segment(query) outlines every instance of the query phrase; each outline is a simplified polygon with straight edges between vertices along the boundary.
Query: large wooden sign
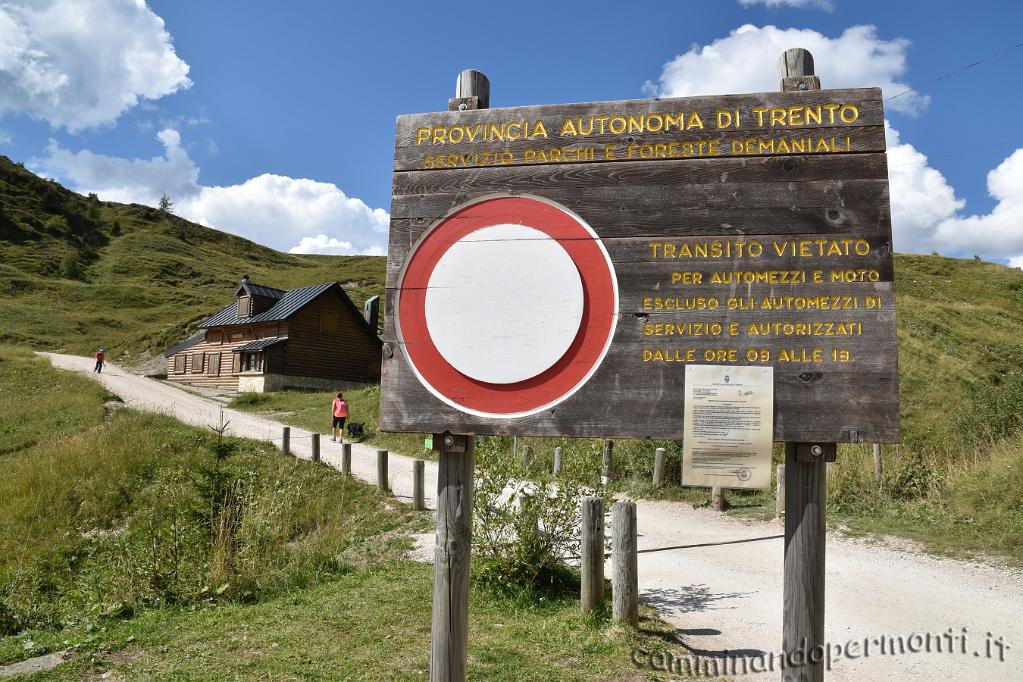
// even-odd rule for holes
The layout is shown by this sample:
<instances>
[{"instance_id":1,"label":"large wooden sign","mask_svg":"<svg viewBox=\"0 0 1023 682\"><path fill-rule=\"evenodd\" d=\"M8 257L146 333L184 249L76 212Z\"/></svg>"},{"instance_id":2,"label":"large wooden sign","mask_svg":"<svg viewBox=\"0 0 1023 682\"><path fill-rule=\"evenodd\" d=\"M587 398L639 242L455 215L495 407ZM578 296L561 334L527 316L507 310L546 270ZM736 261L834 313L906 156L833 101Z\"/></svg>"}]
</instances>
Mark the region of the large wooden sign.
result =
<instances>
[{"instance_id":1,"label":"large wooden sign","mask_svg":"<svg viewBox=\"0 0 1023 682\"><path fill-rule=\"evenodd\" d=\"M683 386L686 364L772 365L775 378L774 439L792 441L892 442L898 440L898 396L891 232L881 93L875 88L594 103L418 114L398 117L388 267L380 426L383 430L491 434L679 438L683 431Z\"/></svg>"}]
</instances>

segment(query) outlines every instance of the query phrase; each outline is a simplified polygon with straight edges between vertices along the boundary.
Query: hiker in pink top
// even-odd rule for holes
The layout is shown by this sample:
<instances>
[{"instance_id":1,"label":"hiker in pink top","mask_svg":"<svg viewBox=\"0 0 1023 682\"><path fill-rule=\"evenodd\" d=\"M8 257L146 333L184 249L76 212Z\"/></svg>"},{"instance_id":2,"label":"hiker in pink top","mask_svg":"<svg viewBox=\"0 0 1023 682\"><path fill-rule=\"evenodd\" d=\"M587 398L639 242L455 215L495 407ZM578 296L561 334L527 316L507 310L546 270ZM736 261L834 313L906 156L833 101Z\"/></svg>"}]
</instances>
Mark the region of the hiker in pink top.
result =
<instances>
[{"instance_id":1,"label":"hiker in pink top","mask_svg":"<svg viewBox=\"0 0 1023 682\"><path fill-rule=\"evenodd\" d=\"M348 407L347 403L343 398L342 393L338 392L332 404L332 441L336 442L339 440L343 443L343 437L345 422L348 416Z\"/></svg>"}]
</instances>

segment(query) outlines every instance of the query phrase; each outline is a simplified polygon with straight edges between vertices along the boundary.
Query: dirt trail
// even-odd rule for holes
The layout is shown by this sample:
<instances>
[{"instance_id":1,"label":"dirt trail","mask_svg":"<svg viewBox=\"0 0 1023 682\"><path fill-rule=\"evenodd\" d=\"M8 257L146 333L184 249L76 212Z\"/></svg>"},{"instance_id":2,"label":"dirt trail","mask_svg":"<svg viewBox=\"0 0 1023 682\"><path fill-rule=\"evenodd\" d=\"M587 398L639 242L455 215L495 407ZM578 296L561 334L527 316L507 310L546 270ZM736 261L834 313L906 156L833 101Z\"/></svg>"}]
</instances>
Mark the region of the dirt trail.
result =
<instances>
[{"instance_id":1,"label":"dirt trail","mask_svg":"<svg viewBox=\"0 0 1023 682\"><path fill-rule=\"evenodd\" d=\"M833 649L843 647L826 680L946 680L1023 681L1023 572L991 565L936 558L875 543L838 537L832 533L827 544L827 640ZM677 655L706 659L733 656L757 657L779 650L781 636L783 543L779 524L740 521L706 509L694 509L682 503L638 502L640 594L677 628L686 645ZM110 365L99 380L134 408L168 413L187 423L199 425L217 423L222 405L163 383L138 377ZM259 439L280 439L280 423L224 408L234 434ZM391 452L390 465L391 486L398 497L411 497L411 459ZM353 448L353 474L375 484L376 449L356 444ZM46 353L55 366L86 374L91 373L91 359ZM293 449L298 457L309 458L309 433L293 428ZM322 443L322 460L339 467L341 447L327 440ZM436 464L426 463L426 492L436 490ZM735 679L779 679L778 673L758 675L734 675ZM1002 661L996 644L987 645L989 633L1006 644ZM884 638L887 653L881 653L877 639ZM956 635L951 653L946 634ZM640 653L636 656L645 665L652 663Z\"/></svg>"}]
</instances>

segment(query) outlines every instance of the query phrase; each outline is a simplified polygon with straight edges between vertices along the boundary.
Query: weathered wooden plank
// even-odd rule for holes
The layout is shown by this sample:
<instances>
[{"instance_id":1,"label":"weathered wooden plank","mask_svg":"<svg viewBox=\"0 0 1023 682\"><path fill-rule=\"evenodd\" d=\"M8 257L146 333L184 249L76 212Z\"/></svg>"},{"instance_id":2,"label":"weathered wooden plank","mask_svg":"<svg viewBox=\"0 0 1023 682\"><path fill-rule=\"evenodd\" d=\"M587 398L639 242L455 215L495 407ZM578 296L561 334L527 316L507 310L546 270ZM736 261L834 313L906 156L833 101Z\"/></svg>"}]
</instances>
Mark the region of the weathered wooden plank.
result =
<instances>
[{"instance_id":1,"label":"weathered wooden plank","mask_svg":"<svg viewBox=\"0 0 1023 682\"><path fill-rule=\"evenodd\" d=\"M665 182L637 185L582 187L551 186L544 193L544 198L561 203L571 210L574 205L585 205L592 210L616 213L655 210L667 213L679 209L708 209L761 208L798 206L804 208L855 205L873 205L889 197L887 179L826 180L797 182L731 183L693 184L678 186ZM393 219L442 217L471 198L468 194L401 195L394 197L391 208ZM599 226L591 225L599 234ZM608 223L610 216L601 222Z\"/></svg>"},{"instance_id":2,"label":"weathered wooden plank","mask_svg":"<svg viewBox=\"0 0 1023 682\"><path fill-rule=\"evenodd\" d=\"M754 137L768 139L790 138L808 134L825 137L849 135L856 139L856 151L884 151L883 108L878 89L820 91L794 96L780 93L588 103L493 109L454 113L439 112L399 116L396 128L395 171L424 167L424 157L480 151L509 151L515 158L514 163L528 163L522 152L528 148L559 147L570 145L592 145L601 149L600 161L628 160L620 153L631 144L649 144L704 140L723 140L727 151L732 140ZM610 144L620 147L617 158L609 158L603 149ZM761 109L786 108L785 115L776 117ZM733 114L738 110L738 126Z\"/></svg>"},{"instance_id":3,"label":"weathered wooden plank","mask_svg":"<svg viewBox=\"0 0 1023 682\"><path fill-rule=\"evenodd\" d=\"M468 146L457 144L439 144L420 147L403 147L395 149L395 171L432 170L441 172L468 167L502 167L573 163L613 163L643 160L658 162L705 158L749 157L803 154L814 156L836 154L859 154L886 151L883 125L817 128L813 130L715 131L689 131L677 134L616 135L612 134L594 135L582 140L558 140L553 143L519 140L508 143L475 144Z\"/></svg>"},{"instance_id":4,"label":"weathered wooden plank","mask_svg":"<svg viewBox=\"0 0 1023 682\"><path fill-rule=\"evenodd\" d=\"M634 115L681 111L698 113L707 127L716 126L716 112L740 109L743 117L752 127L755 117L752 112L755 107L787 107L793 105L816 106L839 102L855 104L859 109L859 119L847 125L856 126L872 126L883 125L882 94L880 88L855 88L851 89L828 89L798 94L771 92L668 98L534 105L516 107L484 108L473 111L428 112L402 115L397 118L396 147L416 146L416 129L426 126L486 123L526 120L558 121L558 126L547 126L556 130L565 118L577 119L600 115ZM797 129L818 127L828 122L823 120L798 123L787 127Z\"/></svg>"},{"instance_id":5,"label":"weathered wooden plank","mask_svg":"<svg viewBox=\"0 0 1023 682\"><path fill-rule=\"evenodd\" d=\"M663 162L627 161L611 165L600 163L557 164L534 167L490 167L455 169L442 173L427 171L395 172L391 188L394 195L449 193L483 193L509 191L524 193L532 191L546 192L553 185L563 188L580 187L615 187L629 185L795 182L827 180L887 179L886 155L881 153L811 156L789 155L757 157L732 157Z\"/></svg>"},{"instance_id":6,"label":"weathered wooden plank","mask_svg":"<svg viewBox=\"0 0 1023 682\"><path fill-rule=\"evenodd\" d=\"M615 234L621 237L657 236L664 238L681 238L718 235L734 237L751 231L751 225L761 234L778 236L804 234L834 234L858 232L887 234L890 230L890 214L887 204L869 207L813 208L782 207L742 209L681 209L668 215L657 209L622 212L615 216ZM387 263L396 270L413 245L433 223L434 218L392 219L389 242L392 251ZM591 225L600 225L608 219L607 212L575 205L572 209ZM395 282L389 281L388 286L393 287Z\"/></svg>"},{"instance_id":7,"label":"weathered wooden plank","mask_svg":"<svg viewBox=\"0 0 1023 682\"><path fill-rule=\"evenodd\" d=\"M774 272L778 285L794 290L793 286L781 284L782 273L803 272L807 279L806 288L821 286L812 282L814 272L820 271L826 282L836 273L843 273L854 278L877 276L878 281L892 281L894 275L890 235L883 232L870 234L856 233L837 233L828 235L800 234L777 236L752 234L739 237L728 235L677 238L651 237L608 238L601 241L615 267L623 309L627 298L669 291L689 291L682 278L673 283L673 273L696 272L701 273L701 281L708 281L713 273L744 272ZM386 317L392 316L397 289L393 289L403 264L396 260L387 264L387 301L385 305ZM685 243L694 254L699 243L711 248L720 247L721 258L684 257L681 247ZM761 252L758 257L745 257L754 241ZM823 249L826 254L833 246L841 249L841 255L816 255ZM397 255L402 249L395 244L391 250ZM674 253L675 257L664 258L665 253ZM857 256L856 249L867 252ZM860 274L861 270L874 272Z\"/></svg>"},{"instance_id":8,"label":"weathered wooden plank","mask_svg":"<svg viewBox=\"0 0 1023 682\"><path fill-rule=\"evenodd\" d=\"M548 436L681 439L683 435L683 414L684 362L648 363L635 372L613 371L607 361L572 398L549 410L513 420L488 418L460 412L440 401L415 378L399 351L391 358L386 358L381 395L381 430L405 430L412 424L426 432L457 419L467 431L480 435ZM834 364L816 366L805 363L775 365L775 441L792 440L796 434L805 434L805 440L879 442L898 442L898 386L894 366L872 371ZM627 396L628 400L608 400L608 395ZM743 361L728 364L748 364Z\"/></svg>"}]
</instances>

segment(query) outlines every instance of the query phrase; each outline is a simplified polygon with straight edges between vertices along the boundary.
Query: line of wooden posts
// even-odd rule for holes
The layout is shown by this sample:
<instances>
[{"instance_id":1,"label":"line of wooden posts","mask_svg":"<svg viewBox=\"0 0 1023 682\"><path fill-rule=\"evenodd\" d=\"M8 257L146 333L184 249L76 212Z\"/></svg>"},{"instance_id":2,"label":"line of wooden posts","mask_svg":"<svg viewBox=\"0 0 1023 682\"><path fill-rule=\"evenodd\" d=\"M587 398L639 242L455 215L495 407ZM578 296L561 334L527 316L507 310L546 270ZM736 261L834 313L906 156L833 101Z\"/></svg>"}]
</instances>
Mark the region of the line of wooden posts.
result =
<instances>
[{"instance_id":1,"label":"line of wooden posts","mask_svg":"<svg viewBox=\"0 0 1023 682\"><path fill-rule=\"evenodd\" d=\"M413 484L412 505L414 510L421 511L426 510L425 499L425 460L418 459L413 461ZM385 449L377 449L377 487L382 491L390 491L388 468L389 451ZM342 443L341 473L345 476L351 476L352 449L350 443ZM320 447L321 433L311 433L311 461L315 463L321 462L321 451ZM283 429L281 450L284 455L291 455L291 428L286 426Z\"/></svg>"},{"instance_id":2,"label":"line of wooden posts","mask_svg":"<svg viewBox=\"0 0 1023 682\"><path fill-rule=\"evenodd\" d=\"M413 464L413 509L425 510L425 493L424 489L425 465L424 460L415 460ZM785 464L778 464L776 468L776 518L784 517L785 501ZM666 448L656 448L652 478L653 487L660 487L665 484ZM389 490L388 475L388 450L377 450L378 486L381 490ZM613 440L606 440L604 446L602 460L602 484L607 485L611 479L613 455ZM713 487L711 491L711 508L723 512L728 505L724 487ZM880 483L882 478L882 461L880 444L872 444L875 482ZM346 443L342 445L341 471L343 475L351 475L351 445ZM320 433L313 433L311 449L312 462L320 462ZM519 450L523 467L529 467L532 460L533 449L530 445L523 445ZM554 449L553 473L558 475L563 463L563 454L561 446ZM282 450L283 454L290 454L290 427L283 427Z\"/></svg>"}]
</instances>

